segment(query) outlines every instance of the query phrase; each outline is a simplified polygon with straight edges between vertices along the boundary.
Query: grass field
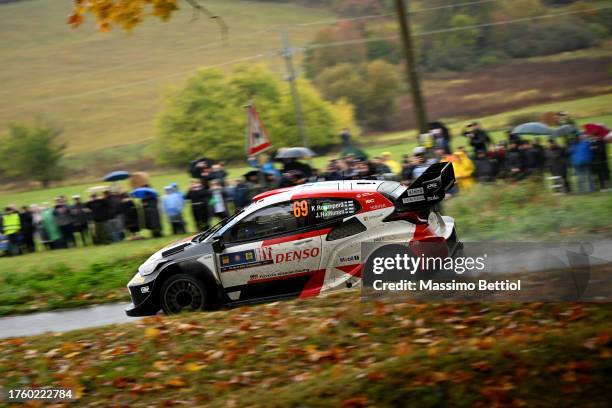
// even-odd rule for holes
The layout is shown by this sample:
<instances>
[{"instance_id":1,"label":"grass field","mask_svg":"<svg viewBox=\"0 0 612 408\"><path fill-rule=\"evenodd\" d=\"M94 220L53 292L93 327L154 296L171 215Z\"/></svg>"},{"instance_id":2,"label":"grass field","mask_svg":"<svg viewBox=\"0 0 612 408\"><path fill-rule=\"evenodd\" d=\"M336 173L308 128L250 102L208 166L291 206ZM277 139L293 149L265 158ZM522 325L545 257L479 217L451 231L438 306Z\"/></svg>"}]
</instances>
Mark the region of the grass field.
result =
<instances>
[{"instance_id":1,"label":"grass field","mask_svg":"<svg viewBox=\"0 0 612 408\"><path fill-rule=\"evenodd\" d=\"M104 327L61 334L0 340L0 386L60 386L74 388L78 405L130 406L134 407L179 405L217 407L239 406L260 407L393 407L409 405L413 407L534 406L544 407L575 406L607 407L611 348L609 325L612 310L609 304L541 303L479 303L461 304L360 302L358 291L347 291L322 298L277 303L209 313L194 313L178 317L154 317L131 324Z\"/></svg>"},{"instance_id":2,"label":"grass field","mask_svg":"<svg viewBox=\"0 0 612 408\"><path fill-rule=\"evenodd\" d=\"M278 26L332 19L334 15L321 9L286 4L232 0L207 0L206 6L224 18L229 28L228 43L222 41L217 23L202 17L194 21L191 9L187 7L177 12L167 24L150 18L128 36L118 29L106 34L98 33L91 18L76 30L65 24L71 11L73 0L32 0L0 5L0 80L3 84L0 94L0 132L11 121L30 121L41 115L59 124L64 130L64 136L69 143L69 153L77 153L151 139L153 135L154 119L161 105L161 95L171 86L181 83L184 78L200 67L218 64L258 54L265 54L255 62L263 62L282 75L283 59L274 51L282 46ZM298 44L307 43L318 26L296 27L291 30L292 41Z\"/></svg>"}]
</instances>

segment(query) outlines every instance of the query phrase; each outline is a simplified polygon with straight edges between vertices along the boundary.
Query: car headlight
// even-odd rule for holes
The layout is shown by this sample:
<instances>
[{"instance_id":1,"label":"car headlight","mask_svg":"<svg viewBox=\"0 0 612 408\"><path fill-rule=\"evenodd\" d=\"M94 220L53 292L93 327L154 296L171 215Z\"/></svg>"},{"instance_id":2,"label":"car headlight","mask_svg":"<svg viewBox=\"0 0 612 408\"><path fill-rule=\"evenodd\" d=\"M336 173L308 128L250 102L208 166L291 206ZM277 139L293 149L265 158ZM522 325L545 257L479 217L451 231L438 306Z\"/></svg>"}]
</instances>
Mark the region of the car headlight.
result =
<instances>
[{"instance_id":1,"label":"car headlight","mask_svg":"<svg viewBox=\"0 0 612 408\"><path fill-rule=\"evenodd\" d=\"M160 255L156 253L156 254L153 255L138 268L138 273L139 271L140 275L145 276L149 275L154 272L156 268L162 259Z\"/></svg>"}]
</instances>

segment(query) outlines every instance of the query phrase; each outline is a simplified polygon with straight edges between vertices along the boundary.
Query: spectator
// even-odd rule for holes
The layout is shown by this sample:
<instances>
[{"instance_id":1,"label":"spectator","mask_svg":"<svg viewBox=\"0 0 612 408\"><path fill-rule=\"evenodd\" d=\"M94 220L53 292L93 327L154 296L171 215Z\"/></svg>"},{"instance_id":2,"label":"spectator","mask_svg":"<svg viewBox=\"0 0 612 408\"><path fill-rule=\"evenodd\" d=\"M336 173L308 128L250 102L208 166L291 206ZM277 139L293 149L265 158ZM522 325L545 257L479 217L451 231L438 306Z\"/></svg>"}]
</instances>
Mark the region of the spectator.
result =
<instances>
[{"instance_id":1,"label":"spectator","mask_svg":"<svg viewBox=\"0 0 612 408\"><path fill-rule=\"evenodd\" d=\"M593 154L591 148L591 143L586 134L582 134L578 136L578 141L571 146L570 153L571 163L577 178L576 180L577 186L576 191L579 193L588 193L593 191L594 189L591 173L591 166L593 159Z\"/></svg>"},{"instance_id":2,"label":"spectator","mask_svg":"<svg viewBox=\"0 0 612 408\"><path fill-rule=\"evenodd\" d=\"M162 198L162 204L163 210L166 215L167 216L172 228L173 234L185 234L185 226L182 214L182 211L184 207L184 202L183 198L177 195L173 186L165 186L165 193Z\"/></svg>"},{"instance_id":3,"label":"spectator","mask_svg":"<svg viewBox=\"0 0 612 408\"><path fill-rule=\"evenodd\" d=\"M433 122L429 124L430 130L434 138L435 146L439 147L443 149L445 154L451 154L451 148L450 144L451 136L450 130L441 122Z\"/></svg>"},{"instance_id":4,"label":"spectator","mask_svg":"<svg viewBox=\"0 0 612 408\"><path fill-rule=\"evenodd\" d=\"M473 176L475 168L474 164L465 151L464 147L459 147L458 151L453 154L453 161L452 159L456 179L460 192L464 191L468 191L472 188L474 184L474 180Z\"/></svg>"},{"instance_id":5,"label":"spectator","mask_svg":"<svg viewBox=\"0 0 612 408\"><path fill-rule=\"evenodd\" d=\"M283 163L284 165L282 173L287 173L291 171L298 172L300 179L308 179L311 175L312 170L309 164L300 162L295 159L283 159Z\"/></svg>"},{"instance_id":6,"label":"spectator","mask_svg":"<svg viewBox=\"0 0 612 408\"><path fill-rule=\"evenodd\" d=\"M568 154L566 149L556 143L555 139L550 139L548 148L545 152L546 163L546 167L554 177L559 177L562 179L564 191L569 194L570 188L568 177Z\"/></svg>"},{"instance_id":7,"label":"spectator","mask_svg":"<svg viewBox=\"0 0 612 408\"><path fill-rule=\"evenodd\" d=\"M49 249L57 249L63 247L62 236L61 232L55 221L54 214L53 215L54 210L46 205L49 203L43 203L41 210L42 225L46 241L43 241L44 245Z\"/></svg>"},{"instance_id":8,"label":"spectator","mask_svg":"<svg viewBox=\"0 0 612 408\"><path fill-rule=\"evenodd\" d=\"M402 179L405 183L410 184L416 180L419 176L423 174L427 167L425 153L426 155L426 147L419 146L414 148L412 152L412 157L407 160L404 165L402 172Z\"/></svg>"},{"instance_id":9,"label":"spectator","mask_svg":"<svg viewBox=\"0 0 612 408\"><path fill-rule=\"evenodd\" d=\"M157 196L150 192L146 192L142 200L142 205L144 214L145 224L145 228L151 230L153 237L157 238L162 236L161 230L162 230Z\"/></svg>"},{"instance_id":10,"label":"spectator","mask_svg":"<svg viewBox=\"0 0 612 408\"><path fill-rule=\"evenodd\" d=\"M6 235L9 244L7 254L10 256L23 254L20 245L21 238L20 234L21 230L21 224L20 217L15 205L10 205L5 208L5 211L2 217L2 231L4 235Z\"/></svg>"},{"instance_id":11,"label":"spectator","mask_svg":"<svg viewBox=\"0 0 612 408\"><path fill-rule=\"evenodd\" d=\"M480 150L476 152L476 156L474 160L474 176L478 182L490 182L494 180L493 167L490 160L485 151Z\"/></svg>"},{"instance_id":12,"label":"spectator","mask_svg":"<svg viewBox=\"0 0 612 408\"><path fill-rule=\"evenodd\" d=\"M74 237L72 226L72 221L71 210L66 201L65 196L58 196L55 201L55 206L53 211L53 215L56 224L59 228L61 235L61 247L65 248L74 247L76 244Z\"/></svg>"},{"instance_id":13,"label":"spectator","mask_svg":"<svg viewBox=\"0 0 612 408\"><path fill-rule=\"evenodd\" d=\"M198 231L203 231L209 229L209 222L208 203L210 199L209 193L200 180L192 180L190 187L185 198L191 202L191 208L193 217Z\"/></svg>"},{"instance_id":14,"label":"spectator","mask_svg":"<svg viewBox=\"0 0 612 408\"><path fill-rule=\"evenodd\" d=\"M120 212L122 216L125 230L129 232L130 236L129 240L134 240L142 238L138 233L140 232L140 226L139 213L138 208L136 204L130 197L126 192L121 194Z\"/></svg>"},{"instance_id":15,"label":"spectator","mask_svg":"<svg viewBox=\"0 0 612 408\"><path fill-rule=\"evenodd\" d=\"M488 154L492 168L492 175L493 179L501 178L505 177L505 171L506 149L504 143L496 143L492 149Z\"/></svg>"},{"instance_id":16,"label":"spectator","mask_svg":"<svg viewBox=\"0 0 612 408\"><path fill-rule=\"evenodd\" d=\"M211 182L210 194L211 198L210 201L210 205L212 209L212 213L218 218L223 219L228 216L228 210L225 193L219 181L215 180Z\"/></svg>"},{"instance_id":17,"label":"spectator","mask_svg":"<svg viewBox=\"0 0 612 408\"><path fill-rule=\"evenodd\" d=\"M607 145L602 137L594 137L592 144L593 160L591 165L591 169L593 173L597 178L600 190L604 190L607 188L610 177L608 162Z\"/></svg>"},{"instance_id":18,"label":"spectator","mask_svg":"<svg viewBox=\"0 0 612 408\"><path fill-rule=\"evenodd\" d=\"M506 165L506 173L508 178L515 181L520 180L524 177L524 155L522 151L518 147L517 143L511 141L507 152L505 161Z\"/></svg>"},{"instance_id":19,"label":"spectator","mask_svg":"<svg viewBox=\"0 0 612 408\"><path fill-rule=\"evenodd\" d=\"M120 210L121 200L120 194L116 192L106 191L104 193L104 198L107 204L107 227L108 233L112 242L119 242L124 239L123 226L123 221Z\"/></svg>"},{"instance_id":20,"label":"spectator","mask_svg":"<svg viewBox=\"0 0 612 408\"><path fill-rule=\"evenodd\" d=\"M391 153L387 151L382 153L382 159L384 164L390 169L393 174L400 174L402 168L400 164L396 161L392 159L391 154Z\"/></svg>"},{"instance_id":21,"label":"spectator","mask_svg":"<svg viewBox=\"0 0 612 408\"><path fill-rule=\"evenodd\" d=\"M86 206L91 211L91 215L94 225L94 236L93 240L94 244L103 245L109 244L111 240L108 229L107 222L109 219L109 204L106 198L100 197L95 193L91 195L91 200L87 202Z\"/></svg>"},{"instance_id":22,"label":"spectator","mask_svg":"<svg viewBox=\"0 0 612 408\"><path fill-rule=\"evenodd\" d=\"M22 243L24 247L26 252L32 253L36 251L35 241L34 243L35 226L32 212L30 210L27 206L23 206L19 214L21 226Z\"/></svg>"},{"instance_id":23,"label":"spectator","mask_svg":"<svg viewBox=\"0 0 612 408\"><path fill-rule=\"evenodd\" d=\"M470 144L473 148L474 152L481 150L483 151L487 151L488 146L491 142L491 138L485 130L483 130L478 122L473 122L467 126L463 134L470 139Z\"/></svg>"},{"instance_id":24,"label":"spectator","mask_svg":"<svg viewBox=\"0 0 612 408\"><path fill-rule=\"evenodd\" d=\"M209 175L209 180L218 180L222 187L223 187L227 186L225 180L227 176L227 172L224 168L223 164L221 163L217 163L219 164L214 164L211 169L211 171Z\"/></svg>"},{"instance_id":25,"label":"spectator","mask_svg":"<svg viewBox=\"0 0 612 408\"><path fill-rule=\"evenodd\" d=\"M76 236L80 235L82 242L83 246L87 246L90 239L89 228L89 224L91 212L87 207L82 201L80 196L76 195L72 196L73 204L71 208L72 224L73 232Z\"/></svg>"}]
</instances>

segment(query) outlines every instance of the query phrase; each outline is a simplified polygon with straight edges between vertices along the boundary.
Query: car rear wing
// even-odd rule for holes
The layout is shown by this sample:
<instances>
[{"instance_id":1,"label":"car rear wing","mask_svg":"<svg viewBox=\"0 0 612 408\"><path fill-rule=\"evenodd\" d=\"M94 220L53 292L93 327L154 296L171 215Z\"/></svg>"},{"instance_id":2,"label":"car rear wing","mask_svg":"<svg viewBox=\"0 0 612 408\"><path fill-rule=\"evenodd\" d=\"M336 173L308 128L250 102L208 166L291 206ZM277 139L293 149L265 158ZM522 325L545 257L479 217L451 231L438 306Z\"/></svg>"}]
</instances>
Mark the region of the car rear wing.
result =
<instances>
[{"instance_id":1,"label":"car rear wing","mask_svg":"<svg viewBox=\"0 0 612 408\"><path fill-rule=\"evenodd\" d=\"M408 187L396 182L384 182L379 186L378 191L390 199L396 205L396 210L401 212L426 210L443 200L447 192L455 183L454 169L451 162L442 162L433 164L427 168L423 174L418 178Z\"/></svg>"},{"instance_id":2,"label":"car rear wing","mask_svg":"<svg viewBox=\"0 0 612 408\"><path fill-rule=\"evenodd\" d=\"M442 162L433 164L427 168L423 174L419 177L398 197L397 202L404 210L418 210L426 208L438 203L443 200L447 191L454 185L455 181L454 169L451 162Z\"/></svg>"}]
</instances>

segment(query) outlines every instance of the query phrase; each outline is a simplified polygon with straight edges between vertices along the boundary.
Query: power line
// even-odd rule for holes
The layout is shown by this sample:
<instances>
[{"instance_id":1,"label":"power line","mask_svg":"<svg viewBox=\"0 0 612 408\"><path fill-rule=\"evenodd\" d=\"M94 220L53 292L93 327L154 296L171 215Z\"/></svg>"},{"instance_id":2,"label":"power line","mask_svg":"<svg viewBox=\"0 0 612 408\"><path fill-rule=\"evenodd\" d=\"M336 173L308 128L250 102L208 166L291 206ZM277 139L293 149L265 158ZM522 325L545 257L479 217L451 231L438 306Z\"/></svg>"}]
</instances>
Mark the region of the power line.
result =
<instances>
[{"instance_id":1,"label":"power line","mask_svg":"<svg viewBox=\"0 0 612 408\"><path fill-rule=\"evenodd\" d=\"M596 8L570 11L515 19L457 27L446 28L442 29L424 31L416 33L412 36L424 36L442 33L453 32L471 29L480 28L503 25L531 21L549 18L582 13L594 12L612 8L612 5ZM399 38L399 35L393 35L389 36L365 38L359 39L333 42L329 43L309 44L302 47L302 49L315 49L372 42L386 40L394 40Z\"/></svg>"},{"instance_id":2,"label":"power line","mask_svg":"<svg viewBox=\"0 0 612 408\"><path fill-rule=\"evenodd\" d=\"M58 97L38 100L0 110L2 112L22 109L21 108L33 105L50 103L94 95L111 91L127 88L138 85L154 82L165 79L169 79L185 75L201 69L211 68L215 68L252 60L265 57L266 53L261 53L250 56L239 58L221 63L203 66L197 68L165 75L153 77L142 80L134 81L104 88L100 88L76 94L63 95Z\"/></svg>"},{"instance_id":3,"label":"power line","mask_svg":"<svg viewBox=\"0 0 612 408\"><path fill-rule=\"evenodd\" d=\"M292 25L295 27L304 27L318 25L328 25L340 22L367 20L365 19L385 18L395 16L395 13L387 13L383 14L373 14L354 17L337 19L316 21L315 22L303 23ZM429 11L451 8L490 3L500 1L498 0L477 0L469 2L460 3L422 8L414 10L409 10L408 13L413 14Z\"/></svg>"}]
</instances>

